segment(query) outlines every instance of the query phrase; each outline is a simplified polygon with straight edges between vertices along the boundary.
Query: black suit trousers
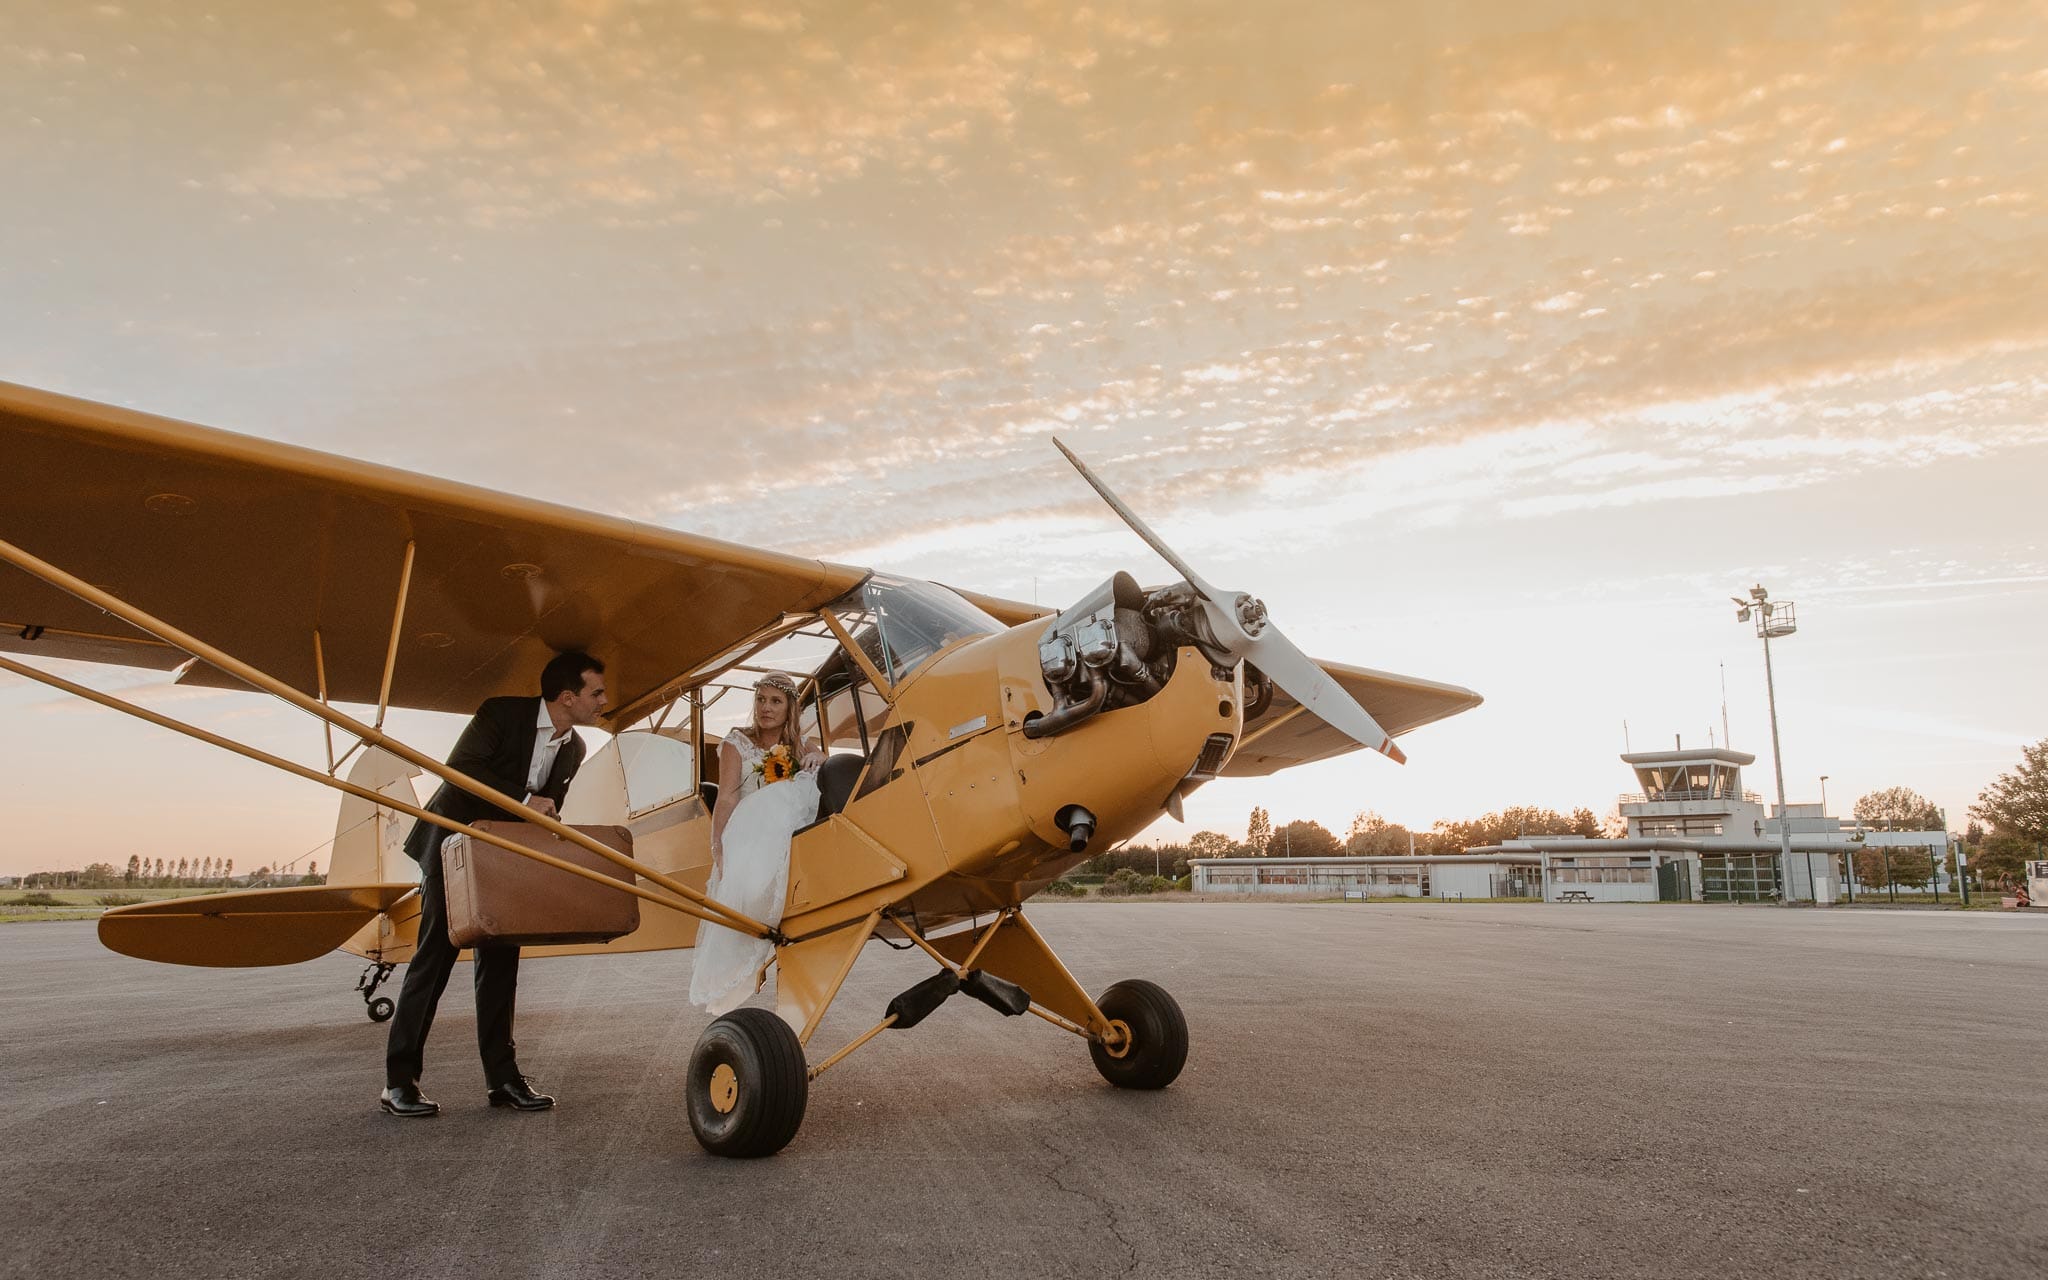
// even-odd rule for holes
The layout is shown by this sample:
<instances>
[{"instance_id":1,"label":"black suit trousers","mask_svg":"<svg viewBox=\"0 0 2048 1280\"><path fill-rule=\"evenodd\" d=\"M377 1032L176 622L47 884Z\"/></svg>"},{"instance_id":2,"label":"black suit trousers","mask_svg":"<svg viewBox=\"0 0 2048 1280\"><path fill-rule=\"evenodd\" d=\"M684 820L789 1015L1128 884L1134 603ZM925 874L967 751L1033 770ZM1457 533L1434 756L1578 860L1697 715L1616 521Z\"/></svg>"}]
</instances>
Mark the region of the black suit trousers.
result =
<instances>
[{"instance_id":1,"label":"black suit trousers","mask_svg":"<svg viewBox=\"0 0 2048 1280\"><path fill-rule=\"evenodd\" d=\"M387 1086L417 1083L423 1070L424 1049L437 1008L459 954L448 933L439 840L422 859L421 909L416 950L405 972L389 1034L387 1050ZM517 946L490 945L474 948L474 975L478 1044L487 1083L494 1087L519 1075L512 1032L520 952Z\"/></svg>"}]
</instances>

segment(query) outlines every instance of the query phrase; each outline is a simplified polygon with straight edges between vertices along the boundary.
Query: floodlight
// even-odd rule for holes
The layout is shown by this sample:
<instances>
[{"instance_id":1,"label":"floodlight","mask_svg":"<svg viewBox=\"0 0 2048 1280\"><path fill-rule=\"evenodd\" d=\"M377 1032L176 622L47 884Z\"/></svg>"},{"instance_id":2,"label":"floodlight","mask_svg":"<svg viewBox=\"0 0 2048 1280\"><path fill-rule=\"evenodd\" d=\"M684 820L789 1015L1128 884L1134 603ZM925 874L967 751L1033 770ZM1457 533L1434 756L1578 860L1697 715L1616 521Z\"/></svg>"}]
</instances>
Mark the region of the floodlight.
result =
<instances>
[{"instance_id":1,"label":"floodlight","mask_svg":"<svg viewBox=\"0 0 2048 1280\"><path fill-rule=\"evenodd\" d=\"M1777 785L1778 831L1780 849L1781 903L1789 905L1793 902L1790 823L1786 808L1781 745L1775 699L1775 682L1771 656L1771 640L1796 633L1794 607L1791 601L1771 601L1766 589L1759 582L1750 590L1750 601L1746 603L1737 597L1739 623L1755 622L1755 631L1763 646L1772 742L1773 762ZM1752 824L1756 837L1761 840L1763 824L1759 821Z\"/></svg>"}]
</instances>

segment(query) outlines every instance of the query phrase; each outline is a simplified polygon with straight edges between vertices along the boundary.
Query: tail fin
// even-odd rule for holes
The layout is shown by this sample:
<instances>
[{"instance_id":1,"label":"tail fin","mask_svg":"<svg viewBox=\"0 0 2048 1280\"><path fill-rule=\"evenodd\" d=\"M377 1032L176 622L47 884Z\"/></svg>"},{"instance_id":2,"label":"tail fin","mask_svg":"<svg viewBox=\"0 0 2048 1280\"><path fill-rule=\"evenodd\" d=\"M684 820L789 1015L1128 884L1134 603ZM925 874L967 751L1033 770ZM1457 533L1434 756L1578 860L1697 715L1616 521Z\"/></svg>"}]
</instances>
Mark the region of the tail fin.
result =
<instances>
[{"instance_id":1,"label":"tail fin","mask_svg":"<svg viewBox=\"0 0 2048 1280\"><path fill-rule=\"evenodd\" d=\"M418 867L404 854L403 843L414 821L410 816L344 793L340 803L329 861L328 885L376 885L418 880ZM416 805L419 800L411 780L423 771L379 748L367 748L349 771L348 782Z\"/></svg>"}]
</instances>

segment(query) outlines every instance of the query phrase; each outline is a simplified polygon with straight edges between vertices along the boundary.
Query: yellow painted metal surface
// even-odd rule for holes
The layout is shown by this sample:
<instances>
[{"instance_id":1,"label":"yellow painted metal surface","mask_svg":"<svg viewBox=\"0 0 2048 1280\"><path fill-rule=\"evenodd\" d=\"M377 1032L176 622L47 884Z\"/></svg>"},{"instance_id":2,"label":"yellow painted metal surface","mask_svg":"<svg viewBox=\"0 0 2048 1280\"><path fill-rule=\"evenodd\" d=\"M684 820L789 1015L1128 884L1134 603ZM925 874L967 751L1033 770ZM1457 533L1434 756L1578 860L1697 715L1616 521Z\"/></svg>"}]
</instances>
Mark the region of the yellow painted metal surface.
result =
<instances>
[{"instance_id":1,"label":"yellow painted metal surface","mask_svg":"<svg viewBox=\"0 0 2048 1280\"><path fill-rule=\"evenodd\" d=\"M866 944L880 915L872 912L855 925L779 948L776 957L776 1006L778 1014L798 1030L802 1040L807 1042Z\"/></svg>"},{"instance_id":2,"label":"yellow painted metal surface","mask_svg":"<svg viewBox=\"0 0 2048 1280\"><path fill-rule=\"evenodd\" d=\"M907 873L905 864L859 830L845 816L836 816L799 834L792 842L790 877L785 914L786 921L868 890L892 885L904 879Z\"/></svg>"}]
</instances>

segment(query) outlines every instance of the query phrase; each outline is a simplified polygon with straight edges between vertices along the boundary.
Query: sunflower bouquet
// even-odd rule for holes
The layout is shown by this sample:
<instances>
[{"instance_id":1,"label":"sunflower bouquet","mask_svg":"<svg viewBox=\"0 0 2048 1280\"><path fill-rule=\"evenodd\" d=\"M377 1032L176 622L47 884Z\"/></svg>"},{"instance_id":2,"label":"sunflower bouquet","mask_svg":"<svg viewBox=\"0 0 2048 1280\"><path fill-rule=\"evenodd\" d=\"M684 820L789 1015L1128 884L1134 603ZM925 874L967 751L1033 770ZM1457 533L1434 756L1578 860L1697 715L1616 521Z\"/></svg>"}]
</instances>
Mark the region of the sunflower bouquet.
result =
<instances>
[{"instance_id":1,"label":"sunflower bouquet","mask_svg":"<svg viewBox=\"0 0 2048 1280\"><path fill-rule=\"evenodd\" d=\"M754 771L761 775L764 784L778 783L794 777L797 771L797 764L789 747L785 744L779 744L766 752L761 760L754 765Z\"/></svg>"}]
</instances>

